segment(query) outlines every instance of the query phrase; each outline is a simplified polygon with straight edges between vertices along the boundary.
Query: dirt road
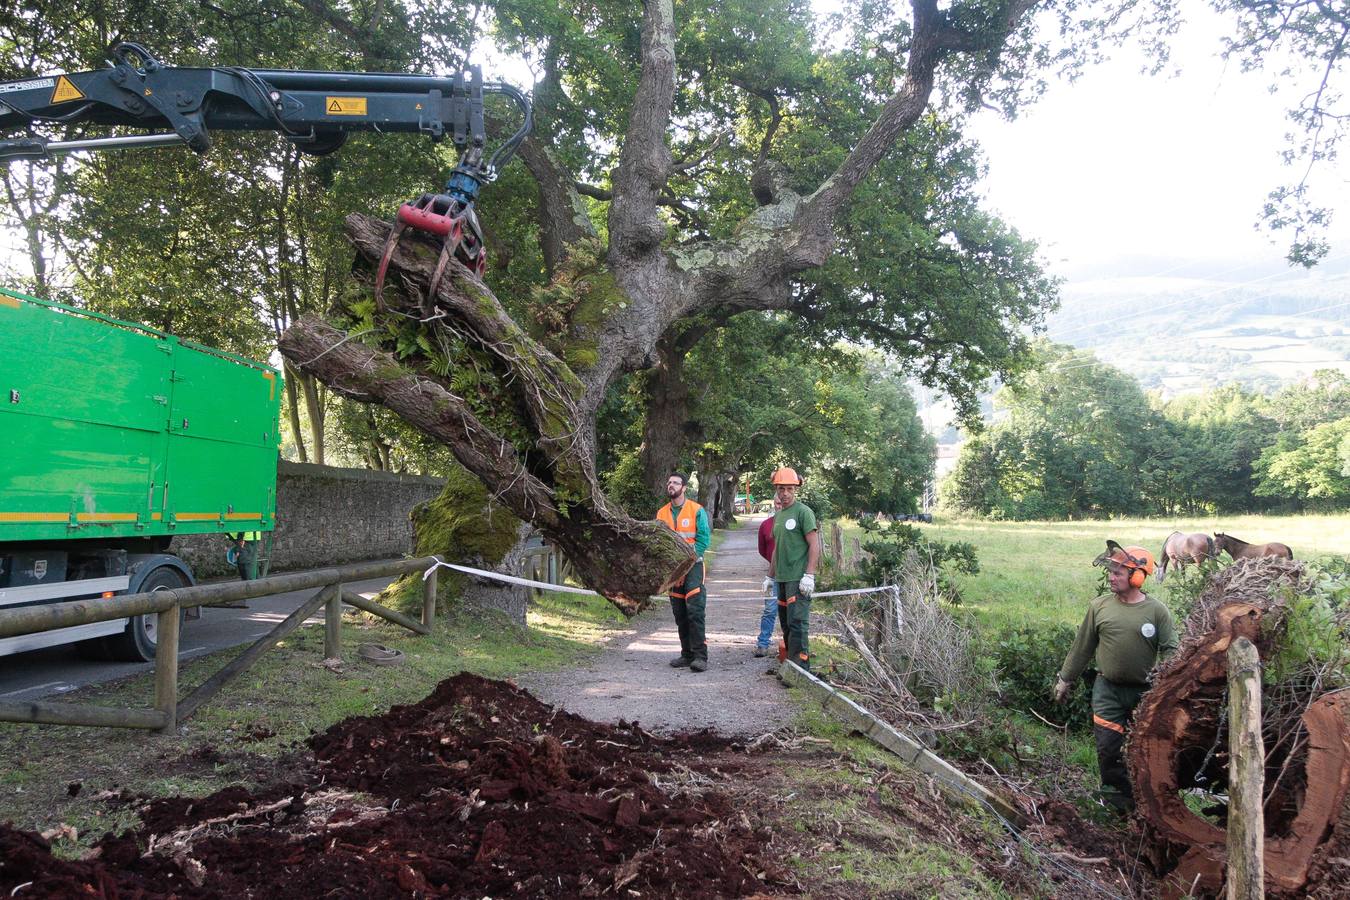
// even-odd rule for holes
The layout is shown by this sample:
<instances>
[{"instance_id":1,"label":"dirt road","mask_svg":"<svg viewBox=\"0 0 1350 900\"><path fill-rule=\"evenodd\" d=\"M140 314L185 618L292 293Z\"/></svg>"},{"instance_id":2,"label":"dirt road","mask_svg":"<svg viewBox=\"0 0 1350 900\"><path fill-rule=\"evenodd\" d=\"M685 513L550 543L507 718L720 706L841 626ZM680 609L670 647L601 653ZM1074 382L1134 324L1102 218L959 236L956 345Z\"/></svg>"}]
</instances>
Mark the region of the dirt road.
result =
<instances>
[{"instance_id":1,"label":"dirt road","mask_svg":"<svg viewBox=\"0 0 1350 900\"><path fill-rule=\"evenodd\" d=\"M710 727L725 735L756 736L788 723L795 709L778 680L767 673L775 659L753 657L763 603L760 586L767 567L757 551L756 535L760 519L754 519L727 533L717 552L708 556L707 638L709 647L709 668L704 674L669 667L668 659L679 654L678 636L668 603L658 602L609 639L605 652L591 664L568 670L522 676L516 681L539 698L582 716L601 722L636 721L645 729L668 734ZM779 639L775 626L774 647Z\"/></svg>"}]
</instances>

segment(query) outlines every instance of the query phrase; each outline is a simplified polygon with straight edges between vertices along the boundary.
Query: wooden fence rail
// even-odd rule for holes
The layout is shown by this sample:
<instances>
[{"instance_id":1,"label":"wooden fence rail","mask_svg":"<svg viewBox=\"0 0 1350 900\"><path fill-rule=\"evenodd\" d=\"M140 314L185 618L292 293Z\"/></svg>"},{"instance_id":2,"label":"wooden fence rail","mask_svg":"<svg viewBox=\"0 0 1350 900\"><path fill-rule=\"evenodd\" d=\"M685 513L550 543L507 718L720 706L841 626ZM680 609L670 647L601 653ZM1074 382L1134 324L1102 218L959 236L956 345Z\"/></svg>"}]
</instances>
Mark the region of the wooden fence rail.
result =
<instances>
[{"instance_id":1,"label":"wooden fence rail","mask_svg":"<svg viewBox=\"0 0 1350 900\"><path fill-rule=\"evenodd\" d=\"M341 657L340 614L343 601L421 634L429 634L436 614L436 577L426 579L421 622L343 589L344 585L358 580L423 572L437 561L430 557L372 562L268 577L251 581L228 582L100 599L81 600L10 610L0 610L0 638L145 614L158 615L153 708L116 708L87 705L0 701L0 721L147 729L172 734L178 722L191 716L197 709L321 607L325 608L325 656ZM307 602L179 702L178 694L179 623L181 610L312 588L319 589Z\"/></svg>"}]
</instances>

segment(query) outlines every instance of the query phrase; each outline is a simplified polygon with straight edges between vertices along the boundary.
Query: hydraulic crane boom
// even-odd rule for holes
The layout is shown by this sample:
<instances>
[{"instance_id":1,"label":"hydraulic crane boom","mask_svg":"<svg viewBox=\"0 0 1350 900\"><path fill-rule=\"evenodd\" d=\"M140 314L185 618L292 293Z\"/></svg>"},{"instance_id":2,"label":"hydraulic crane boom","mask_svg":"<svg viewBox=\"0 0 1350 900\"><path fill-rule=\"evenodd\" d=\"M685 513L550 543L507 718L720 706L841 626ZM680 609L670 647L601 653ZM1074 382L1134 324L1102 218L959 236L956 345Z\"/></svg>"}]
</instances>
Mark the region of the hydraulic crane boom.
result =
<instances>
[{"instance_id":1,"label":"hydraulic crane boom","mask_svg":"<svg viewBox=\"0 0 1350 900\"><path fill-rule=\"evenodd\" d=\"M184 144L202 154L210 149L213 130L274 130L306 153L325 154L339 149L351 131L421 133L438 142L448 137L461 153L442 193L427 193L400 208L389 251L407 226L435 235L443 241L442 261L429 294L453 255L481 277L487 263L474 207L480 187L493 180L532 128L531 104L525 94L507 83L484 82L477 66L449 77L409 74L247 69L240 67L180 68L165 65L139 44L123 43L115 47L109 68L0 83L0 134L25 128L27 135L0 141L0 161L39 159L70 152ZM484 94L501 93L521 108L523 124L489 156L485 156ZM32 132L36 126L94 124L145 129L147 133L58 140ZM377 295L388 265L388 252L377 278Z\"/></svg>"}]
</instances>

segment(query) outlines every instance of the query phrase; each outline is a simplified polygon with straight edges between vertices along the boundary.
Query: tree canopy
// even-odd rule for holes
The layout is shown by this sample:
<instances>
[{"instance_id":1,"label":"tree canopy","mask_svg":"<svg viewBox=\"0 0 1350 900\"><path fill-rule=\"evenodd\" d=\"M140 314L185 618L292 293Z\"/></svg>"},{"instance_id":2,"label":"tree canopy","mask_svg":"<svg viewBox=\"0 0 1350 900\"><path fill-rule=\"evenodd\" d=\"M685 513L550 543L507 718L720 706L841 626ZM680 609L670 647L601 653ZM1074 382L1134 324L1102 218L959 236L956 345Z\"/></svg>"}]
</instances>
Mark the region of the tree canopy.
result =
<instances>
[{"instance_id":1,"label":"tree canopy","mask_svg":"<svg viewBox=\"0 0 1350 900\"><path fill-rule=\"evenodd\" d=\"M960 112L983 97L1007 101L1033 73L1024 65L1039 40L1025 0L914 3L904 10L865 3L846 5L827 44L804 2L737 2L687 6L649 0L637 19L631 6L604 3L576 9L520 0L470 6L416 2L343 5L273 0L261 4L163 4L154 24L156 50L171 64L232 63L282 67L416 70L458 65L485 33L537 66L538 131L522 148L522 161L480 205L496 264L483 283L457 268L433 298L436 322L410 320L429 284L429 255L406 240L393 260L400 284L384 309L370 302L369 270L389 227L369 214L421 192L448 160L411 140L370 135L332 157L304 159L266 137L239 135L208 162L164 153L107 157L66 170L77 190L38 183L24 223L37 227L37 255L60 243L78 272L73 291L92 304L140 303L140 316L234 348L262 342L258 319L278 333L318 448L328 404L320 385L351 399L382 404L442 444L487 486L491 499L540 527L573 555L585 580L616 597L643 597L680 570L688 551L654 527L634 525L610 506L599 487L595 423L613 385L656 361L662 342L687 355L681 340L750 311L787 310L816 328L822 346L846 336L886 346L929 382L960 394L988 375L1014 371L1023 330L1038 323L1053 295L1027 243L978 207L972 188L979 169L959 133ZM4 51L16 74L96 66L112 43L146 25L128 9L75 5L0 20ZM353 280L335 225L350 210L345 229L359 256ZM58 198L56 216L40 211L42 198Z\"/></svg>"}]
</instances>

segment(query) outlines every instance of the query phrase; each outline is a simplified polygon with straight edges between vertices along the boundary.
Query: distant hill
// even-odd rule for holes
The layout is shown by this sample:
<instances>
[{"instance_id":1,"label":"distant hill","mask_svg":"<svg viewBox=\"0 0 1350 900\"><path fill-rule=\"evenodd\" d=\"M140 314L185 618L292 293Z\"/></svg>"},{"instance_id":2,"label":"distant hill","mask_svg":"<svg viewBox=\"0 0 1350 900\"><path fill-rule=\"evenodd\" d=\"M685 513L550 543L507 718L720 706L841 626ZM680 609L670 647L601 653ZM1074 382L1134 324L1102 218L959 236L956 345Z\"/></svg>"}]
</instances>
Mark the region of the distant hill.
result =
<instances>
[{"instance_id":1,"label":"distant hill","mask_svg":"<svg viewBox=\"0 0 1350 900\"><path fill-rule=\"evenodd\" d=\"M1350 254L1333 259L1309 272L1277 264L1237 268L1194 262L1183 268L1153 259L1122 263L1118 271L1158 273L1071 281L1063 287L1061 309L1048 322L1049 339L1093 351L1100 360L1132 374L1147 389L1161 390L1166 398L1234 381L1260 391L1273 391L1323 368L1336 368L1350 375ZM959 444L962 436L951 422L952 406L942 397L916 384L915 395L925 426L943 444ZM991 418L990 390L982 398L984 417Z\"/></svg>"},{"instance_id":2,"label":"distant hill","mask_svg":"<svg viewBox=\"0 0 1350 900\"><path fill-rule=\"evenodd\" d=\"M1221 275L1182 277L1174 273L1077 282L1064 286L1062 309L1049 320L1048 337L1054 341L1093 350L1100 359L1133 375L1148 389L1162 389L1166 397L1232 381L1260 390L1271 390L1324 368L1337 368L1350 374L1350 272L1344 271L1344 259L1339 264L1307 272L1281 268L1261 273L1241 272L1241 281Z\"/></svg>"}]
</instances>

